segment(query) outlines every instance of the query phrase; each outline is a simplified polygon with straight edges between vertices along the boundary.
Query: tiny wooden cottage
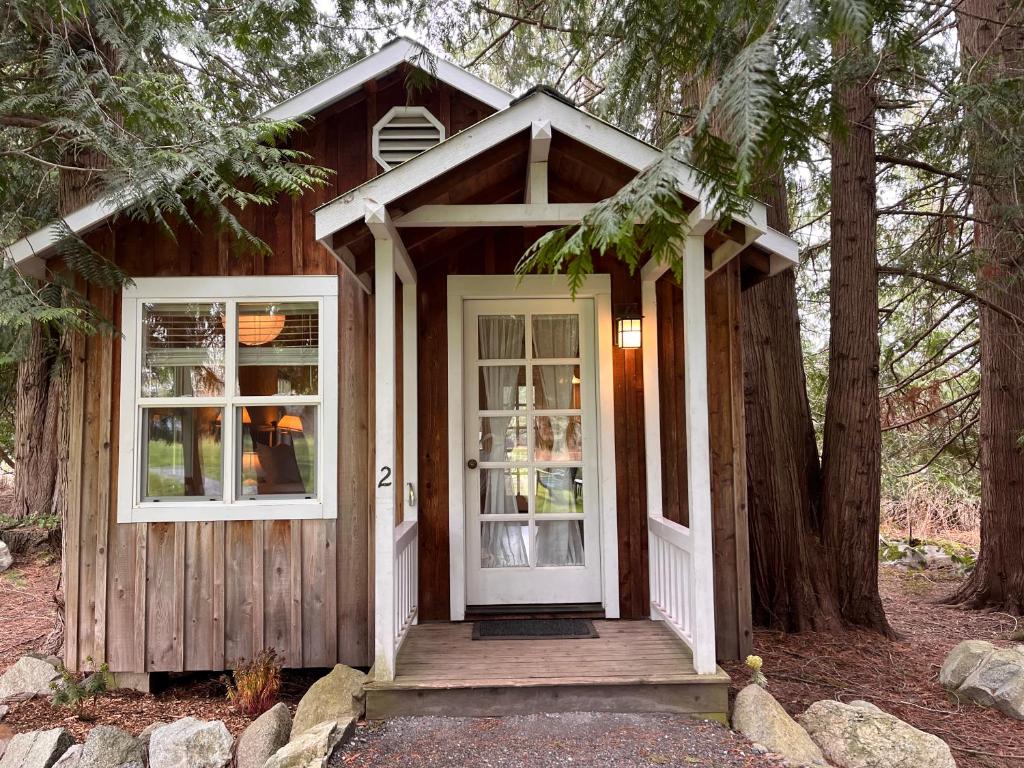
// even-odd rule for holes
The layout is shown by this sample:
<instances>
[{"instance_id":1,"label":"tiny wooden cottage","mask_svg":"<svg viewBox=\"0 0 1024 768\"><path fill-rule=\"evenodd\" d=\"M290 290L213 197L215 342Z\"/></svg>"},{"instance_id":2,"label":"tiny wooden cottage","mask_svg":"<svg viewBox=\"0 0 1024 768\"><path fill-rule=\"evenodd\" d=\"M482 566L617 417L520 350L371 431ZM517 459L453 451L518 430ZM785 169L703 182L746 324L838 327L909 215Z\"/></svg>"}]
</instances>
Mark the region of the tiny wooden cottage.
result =
<instances>
[{"instance_id":1,"label":"tiny wooden cottage","mask_svg":"<svg viewBox=\"0 0 1024 768\"><path fill-rule=\"evenodd\" d=\"M418 44L402 39L269 111L268 117L305 119L291 143L334 172L325 188L245 213L245 224L272 248L272 256L238 254L214 227L177 227L173 239L152 225L118 216L118 205L103 199L68 216L65 223L134 278L120 293L89 289L122 335L75 340L72 357L70 510L66 533L67 665L74 670L105 661L115 672L221 670L272 646L290 667L377 666L370 712L479 712L577 708L722 712L726 680L715 659L742 657L751 646L739 292L795 262L795 244L766 226L764 205L753 201L748 216L721 228L688 168L677 180L691 212L681 285L654 261L633 275L616 259L601 258L574 298L563 276L513 274L523 250L547 229L578 222L592 204L613 194L658 156L658 150L538 87L517 98L438 57L430 63L431 88L407 90L409 69L425 64ZM472 642L469 622L487 617L536 614L596 617L599 639ZM9 247L7 257L26 273L38 273L55 253L59 231L51 226Z\"/></svg>"}]
</instances>

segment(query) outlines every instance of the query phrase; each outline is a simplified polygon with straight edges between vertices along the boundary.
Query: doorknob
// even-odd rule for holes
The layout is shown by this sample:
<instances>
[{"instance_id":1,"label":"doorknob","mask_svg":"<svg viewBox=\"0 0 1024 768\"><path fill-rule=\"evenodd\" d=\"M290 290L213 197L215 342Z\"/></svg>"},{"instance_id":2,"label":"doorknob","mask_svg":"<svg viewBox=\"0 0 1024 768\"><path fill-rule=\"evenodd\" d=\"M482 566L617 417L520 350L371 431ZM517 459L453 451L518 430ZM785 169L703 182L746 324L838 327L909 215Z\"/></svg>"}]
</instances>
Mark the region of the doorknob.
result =
<instances>
[{"instance_id":1,"label":"doorknob","mask_svg":"<svg viewBox=\"0 0 1024 768\"><path fill-rule=\"evenodd\" d=\"M467 463L467 467L472 470L472 469L476 469L478 465L478 462L474 459L470 459Z\"/></svg>"}]
</instances>

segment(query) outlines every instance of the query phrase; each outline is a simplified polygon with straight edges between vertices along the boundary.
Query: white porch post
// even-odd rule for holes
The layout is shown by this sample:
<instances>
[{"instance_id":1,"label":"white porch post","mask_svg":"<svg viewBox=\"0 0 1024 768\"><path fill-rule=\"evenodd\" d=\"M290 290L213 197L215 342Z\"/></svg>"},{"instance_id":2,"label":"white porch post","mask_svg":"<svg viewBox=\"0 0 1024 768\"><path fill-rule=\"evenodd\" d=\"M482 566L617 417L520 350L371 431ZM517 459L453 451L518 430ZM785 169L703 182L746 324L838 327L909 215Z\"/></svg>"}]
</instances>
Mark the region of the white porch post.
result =
<instances>
[{"instance_id":1,"label":"white porch post","mask_svg":"<svg viewBox=\"0 0 1024 768\"><path fill-rule=\"evenodd\" d=\"M395 353L396 348L394 242L387 239L376 239L375 244L375 431L375 455L377 465L375 475L375 561L375 663L377 680L394 680L395 671L394 552L395 518L395 499L394 472L396 461L395 429L396 425L396 398Z\"/></svg>"},{"instance_id":2,"label":"white porch post","mask_svg":"<svg viewBox=\"0 0 1024 768\"><path fill-rule=\"evenodd\" d=\"M713 674L716 669L712 524L710 481L710 456L708 410L705 299L704 237L691 234L686 237L683 256L684 374L685 389L687 486L690 530L693 554L693 653L695 670L699 674Z\"/></svg>"}]
</instances>

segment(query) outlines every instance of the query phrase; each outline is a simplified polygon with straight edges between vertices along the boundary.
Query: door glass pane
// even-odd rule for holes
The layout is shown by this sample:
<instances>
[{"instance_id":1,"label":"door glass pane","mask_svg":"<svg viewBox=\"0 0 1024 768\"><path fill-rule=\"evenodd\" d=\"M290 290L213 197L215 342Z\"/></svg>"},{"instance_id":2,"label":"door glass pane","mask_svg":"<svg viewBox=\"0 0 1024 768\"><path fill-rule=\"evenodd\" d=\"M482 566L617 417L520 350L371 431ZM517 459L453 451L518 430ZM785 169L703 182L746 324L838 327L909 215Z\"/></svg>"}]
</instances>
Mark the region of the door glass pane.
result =
<instances>
[{"instance_id":1,"label":"door glass pane","mask_svg":"<svg viewBox=\"0 0 1024 768\"><path fill-rule=\"evenodd\" d=\"M292 302L282 303L238 304L238 392L244 396L302 395L316 395L318 391L319 313L317 302Z\"/></svg>"},{"instance_id":2,"label":"door glass pane","mask_svg":"<svg viewBox=\"0 0 1024 768\"><path fill-rule=\"evenodd\" d=\"M479 359L483 360L500 359L520 359L525 357L525 320L523 315L485 315L478 318L479 344Z\"/></svg>"},{"instance_id":3,"label":"door glass pane","mask_svg":"<svg viewBox=\"0 0 1024 768\"><path fill-rule=\"evenodd\" d=\"M221 499L223 494L222 481L223 474L221 421L223 409L211 407L182 408L147 408L143 410L143 446L142 498L150 500L180 498Z\"/></svg>"},{"instance_id":4,"label":"door glass pane","mask_svg":"<svg viewBox=\"0 0 1024 768\"><path fill-rule=\"evenodd\" d=\"M583 529L583 521L539 521L536 526L536 557L538 566L580 566L585 565Z\"/></svg>"},{"instance_id":5,"label":"door glass pane","mask_svg":"<svg viewBox=\"0 0 1024 768\"><path fill-rule=\"evenodd\" d=\"M525 366L481 366L479 372L479 401L481 410L520 410L527 408L528 400Z\"/></svg>"},{"instance_id":6,"label":"door glass pane","mask_svg":"<svg viewBox=\"0 0 1024 768\"><path fill-rule=\"evenodd\" d=\"M521 462L526 460L527 450L527 429L525 417L485 417L480 420L480 449L480 461Z\"/></svg>"},{"instance_id":7,"label":"door glass pane","mask_svg":"<svg viewBox=\"0 0 1024 768\"><path fill-rule=\"evenodd\" d=\"M582 440L581 415L570 416L533 416L534 440L534 459L538 461L582 461Z\"/></svg>"},{"instance_id":8,"label":"door glass pane","mask_svg":"<svg viewBox=\"0 0 1024 768\"><path fill-rule=\"evenodd\" d=\"M239 429L240 439L237 444L234 460L239 483L238 492L240 496L251 498L276 495L313 496L316 492L317 405L250 405L236 410L236 423Z\"/></svg>"},{"instance_id":9,"label":"door glass pane","mask_svg":"<svg viewBox=\"0 0 1024 768\"><path fill-rule=\"evenodd\" d=\"M537 358L570 358L579 356L579 320L577 314L539 314L532 317L532 336L533 356Z\"/></svg>"},{"instance_id":10,"label":"door glass pane","mask_svg":"<svg viewBox=\"0 0 1024 768\"><path fill-rule=\"evenodd\" d=\"M528 470L524 468L508 468L506 469L481 469L480 476L481 514L528 514Z\"/></svg>"},{"instance_id":11,"label":"door glass pane","mask_svg":"<svg viewBox=\"0 0 1024 768\"><path fill-rule=\"evenodd\" d=\"M576 409L581 408L580 393L580 367L572 365L534 365L533 370L533 379L535 398L534 407L539 410Z\"/></svg>"},{"instance_id":12,"label":"door glass pane","mask_svg":"<svg viewBox=\"0 0 1024 768\"><path fill-rule=\"evenodd\" d=\"M219 303L146 303L143 307L141 393L143 397L218 397L224 395L224 359L225 347L224 306Z\"/></svg>"},{"instance_id":13,"label":"door glass pane","mask_svg":"<svg viewBox=\"0 0 1024 768\"><path fill-rule=\"evenodd\" d=\"M481 568L518 567L529 567L528 550L529 522L509 521L511 522L481 522Z\"/></svg>"},{"instance_id":14,"label":"door glass pane","mask_svg":"<svg viewBox=\"0 0 1024 768\"><path fill-rule=\"evenodd\" d=\"M581 467L559 467L545 468L536 469L535 500L535 509L537 514L583 514L583 471Z\"/></svg>"}]
</instances>

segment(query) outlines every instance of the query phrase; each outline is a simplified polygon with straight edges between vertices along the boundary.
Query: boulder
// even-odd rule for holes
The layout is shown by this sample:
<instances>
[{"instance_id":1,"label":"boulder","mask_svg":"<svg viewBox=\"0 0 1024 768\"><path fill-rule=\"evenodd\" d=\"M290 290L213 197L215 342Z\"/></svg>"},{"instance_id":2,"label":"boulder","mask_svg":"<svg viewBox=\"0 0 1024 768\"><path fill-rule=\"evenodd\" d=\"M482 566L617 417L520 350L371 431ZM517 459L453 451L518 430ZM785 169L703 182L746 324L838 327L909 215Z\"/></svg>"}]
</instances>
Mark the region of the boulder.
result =
<instances>
[{"instance_id":1,"label":"boulder","mask_svg":"<svg viewBox=\"0 0 1024 768\"><path fill-rule=\"evenodd\" d=\"M300 701L294 718L291 735L292 739L324 721L333 720L343 725L350 719L361 719L365 710L364 686L368 675L339 663L330 673L313 684Z\"/></svg>"},{"instance_id":2,"label":"boulder","mask_svg":"<svg viewBox=\"0 0 1024 768\"><path fill-rule=\"evenodd\" d=\"M162 721L157 721L144 728L137 737L142 744L144 749L148 752L152 735L156 730L168 724Z\"/></svg>"},{"instance_id":3,"label":"boulder","mask_svg":"<svg viewBox=\"0 0 1024 768\"><path fill-rule=\"evenodd\" d=\"M292 727L292 719L286 704L278 703L250 724L239 738L236 751L236 768L263 768L268 760L280 749L288 743Z\"/></svg>"},{"instance_id":4,"label":"boulder","mask_svg":"<svg viewBox=\"0 0 1024 768\"><path fill-rule=\"evenodd\" d=\"M146 768L146 752L141 741L124 730L111 726L100 725L90 730L77 768Z\"/></svg>"},{"instance_id":5,"label":"boulder","mask_svg":"<svg viewBox=\"0 0 1024 768\"><path fill-rule=\"evenodd\" d=\"M958 695L964 696L984 706L994 708L1013 718L1024 720L1024 650L1021 646L992 650L966 678L956 691Z\"/></svg>"},{"instance_id":6,"label":"boulder","mask_svg":"<svg viewBox=\"0 0 1024 768\"><path fill-rule=\"evenodd\" d=\"M14 737L15 733L10 727L0 724L0 758L2 758L6 749L8 742Z\"/></svg>"},{"instance_id":7,"label":"boulder","mask_svg":"<svg viewBox=\"0 0 1024 768\"><path fill-rule=\"evenodd\" d=\"M74 744L54 763L53 768L80 768L84 745L80 744Z\"/></svg>"},{"instance_id":8,"label":"boulder","mask_svg":"<svg viewBox=\"0 0 1024 768\"><path fill-rule=\"evenodd\" d=\"M74 744L71 736L62 727L53 729L16 734L9 742L3 756L0 760L0 768L51 768L57 761Z\"/></svg>"},{"instance_id":9,"label":"boulder","mask_svg":"<svg viewBox=\"0 0 1024 768\"><path fill-rule=\"evenodd\" d=\"M328 720L310 727L279 750L268 761L263 768L326 768L328 761L337 747L353 735L355 727L355 718L350 718L343 722Z\"/></svg>"},{"instance_id":10,"label":"boulder","mask_svg":"<svg viewBox=\"0 0 1024 768\"><path fill-rule=\"evenodd\" d=\"M58 679L59 674L56 668L50 662L29 656L23 656L0 677L0 700L21 694L40 695L47 695L51 693L50 683Z\"/></svg>"},{"instance_id":11,"label":"boulder","mask_svg":"<svg viewBox=\"0 0 1024 768\"><path fill-rule=\"evenodd\" d=\"M848 704L829 699L813 703L798 719L830 763L841 768L956 768L950 749L942 740L931 734L919 730L867 702L855 701Z\"/></svg>"},{"instance_id":12,"label":"boulder","mask_svg":"<svg viewBox=\"0 0 1024 768\"><path fill-rule=\"evenodd\" d=\"M954 691L959 688L970 674L976 670L987 656L997 649L991 642L976 640L967 640L958 644L947 656L939 672L939 683L948 690Z\"/></svg>"},{"instance_id":13,"label":"boulder","mask_svg":"<svg viewBox=\"0 0 1024 768\"><path fill-rule=\"evenodd\" d=\"M225 725L219 721L202 721L189 716L157 729L151 734L149 748L149 768L224 768L230 760L233 740Z\"/></svg>"},{"instance_id":14,"label":"boulder","mask_svg":"<svg viewBox=\"0 0 1024 768\"><path fill-rule=\"evenodd\" d=\"M10 568L13 563L13 557L6 543L0 540L0 573Z\"/></svg>"},{"instance_id":15,"label":"boulder","mask_svg":"<svg viewBox=\"0 0 1024 768\"><path fill-rule=\"evenodd\" d=\"M9 706L7 705L0 704L0 721L1 723L9 711Z\"/></svg>"},{"instance_id":16,"label":"boulder","mask_svg":"<svg viewBox=\"0 0 1024 768\"><path fill-rule=\"evenodd\" d=\"M790 764L801 766L826 765L822 752L805 731L763 687L751 683L737 694L734 704L732 719L733 728L766 750L783 756Z\"/></svg>"}]
</instances>

